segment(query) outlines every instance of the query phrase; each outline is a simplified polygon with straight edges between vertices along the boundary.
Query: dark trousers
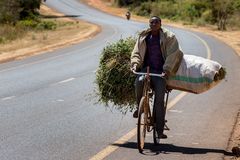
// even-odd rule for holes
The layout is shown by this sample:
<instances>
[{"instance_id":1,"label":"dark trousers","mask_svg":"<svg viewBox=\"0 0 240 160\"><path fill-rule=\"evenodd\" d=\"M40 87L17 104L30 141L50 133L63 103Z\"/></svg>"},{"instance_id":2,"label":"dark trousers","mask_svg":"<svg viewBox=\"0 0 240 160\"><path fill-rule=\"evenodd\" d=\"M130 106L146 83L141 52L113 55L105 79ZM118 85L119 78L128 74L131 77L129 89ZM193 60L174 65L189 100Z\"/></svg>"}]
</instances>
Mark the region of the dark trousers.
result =
<instances>
[{"instance_id":1,"label":"dark trousers","mask_svg":"<svg viewBox=\"0 0 240 160\"><path fill-rule=\"evenodd\" d=\"M151 87L155 94L153 110L154 110L155 115L156 129L160 134L163 133L165 122L165 116L166 110L164 106L164 100L166 88L166 80L160 77L151 76ZM138 107L142 96L143 90L143 88L144 76L137 76L136 80L135 81L135 90L137 101L137 102Z\"/></svg>"}]
</instances>

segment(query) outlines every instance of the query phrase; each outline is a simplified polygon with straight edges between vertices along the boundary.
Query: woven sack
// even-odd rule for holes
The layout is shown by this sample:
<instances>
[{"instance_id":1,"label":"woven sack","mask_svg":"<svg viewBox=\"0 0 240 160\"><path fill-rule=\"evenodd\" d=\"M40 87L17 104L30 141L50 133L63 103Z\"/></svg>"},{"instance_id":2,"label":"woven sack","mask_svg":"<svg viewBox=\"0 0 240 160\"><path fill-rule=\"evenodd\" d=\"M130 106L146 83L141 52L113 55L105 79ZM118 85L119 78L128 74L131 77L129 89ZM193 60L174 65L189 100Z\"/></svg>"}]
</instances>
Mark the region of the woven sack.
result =
<instances>
[{"instance_id":1,"label":"woven sack","mask_svg":"<svg viewBox=\"0 0 240 160\"><path fill-rule=\"evenodd\" d=\"M222 67L218 62L204 58L192 55L184 55L180 66L175 76L171 77L170 78L167 83L170 88L173 89L189 92L197 94L204 92L215 86L217 84L225 77L225 72Z\"/></svg>"}]
</instances>

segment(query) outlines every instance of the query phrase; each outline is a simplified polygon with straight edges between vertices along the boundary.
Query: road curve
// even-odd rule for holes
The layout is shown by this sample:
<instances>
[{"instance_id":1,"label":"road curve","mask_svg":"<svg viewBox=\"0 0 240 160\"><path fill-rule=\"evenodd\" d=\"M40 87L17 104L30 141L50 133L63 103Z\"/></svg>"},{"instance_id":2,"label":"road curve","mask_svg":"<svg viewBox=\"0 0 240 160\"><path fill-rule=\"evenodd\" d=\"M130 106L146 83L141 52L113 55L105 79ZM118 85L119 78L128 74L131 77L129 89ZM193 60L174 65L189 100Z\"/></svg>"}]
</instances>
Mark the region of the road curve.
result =
<instances>
[{"instance_id":1,"label":"road curve","mask_svg":"<svg viewBox=\"0 0 240 160\"><path fill-rule=\"evenodd\" d=\"M219 62L227 69L227 79L209 91L199 95L187 94L170 109L167 114L168 124L171 129L167 134L169 138L163 141L161 146L153 146L151 136L149 136L145 154L139 154L136 148L136 137L131 138L121 145L118 140L135 128L135 123L130 114L124 116L116 110L109 109L99 104L95 104L96 99L93 95L95 74L98 65L100 52L107 43L132 35L143 28L147 27L147 24L130 21L109 15L86 6L74 0L50 0L46 4L67 15L76 15L80 18L100 25L103 30L95 38L76 45L37 56L22 60L6 63L0 65L0 136L0 160L56 160L60 159L69 160L89 159L94 157L99 158L98 153L109 146L115 146L115 150L106 152L103 158L108 159L181 159L193 160L198 159L221 159L225 155L229 155L226 149L240 102L238 90L240 90L239 80L240 60L231 48L214 38L198 33L171 27L167 27L176 33L184 53L208 57ZM170 101L174 100L181 92L175 91L171 94Z\"/></svg>"}]
</instances>

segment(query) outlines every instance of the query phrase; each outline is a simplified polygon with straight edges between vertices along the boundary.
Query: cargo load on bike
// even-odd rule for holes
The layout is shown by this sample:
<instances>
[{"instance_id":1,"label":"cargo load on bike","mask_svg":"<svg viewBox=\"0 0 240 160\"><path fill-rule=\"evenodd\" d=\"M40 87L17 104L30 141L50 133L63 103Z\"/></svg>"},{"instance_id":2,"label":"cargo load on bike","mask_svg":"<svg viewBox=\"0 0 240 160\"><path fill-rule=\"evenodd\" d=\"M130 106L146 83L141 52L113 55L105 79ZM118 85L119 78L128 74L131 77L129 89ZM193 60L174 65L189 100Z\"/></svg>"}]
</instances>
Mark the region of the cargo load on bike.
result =
<instances>
[{"instance_id":1,"label":"cargo load on bike","mask_svg":"<svg viewBox=\"0 0 240 160\"><path fill-rule=\"evenodd\" d=\"M106 105L112 105L125 113L130 110L130 111L135 107L136 103L136 99L134 89L134 83L136 76L131 72L130 67L130 60L131 52L137 39L130 37L126 39L120 39L119 41L109 44L103 49L100 61L99 67L96 73L97 77L96 81L97 87L96 91L100 102L104 103ZM191 55L185 55L178 70L176 76L170 77L168 81L168 85L173 89L180 90L192 93L202 93L208 90L220 82L224 78L226 73L223 68L219 63L204 58Z\"/></svg>"},{"instance_id":2,"label":"cargo load on bike","mask_svg":"<svg viewBox=\"0 0 240 160\"><path fill-rule=\"evenodd\" d=\"M183 59L179 68L176 74L169 79L167 83L169 87L173 89L180 90L197 94L201 93L208 90L213 87L221 81L225 76L225 71L221 65L218 62L197 56L191 55L184 55Z\"/></svg>"}]
</instances>

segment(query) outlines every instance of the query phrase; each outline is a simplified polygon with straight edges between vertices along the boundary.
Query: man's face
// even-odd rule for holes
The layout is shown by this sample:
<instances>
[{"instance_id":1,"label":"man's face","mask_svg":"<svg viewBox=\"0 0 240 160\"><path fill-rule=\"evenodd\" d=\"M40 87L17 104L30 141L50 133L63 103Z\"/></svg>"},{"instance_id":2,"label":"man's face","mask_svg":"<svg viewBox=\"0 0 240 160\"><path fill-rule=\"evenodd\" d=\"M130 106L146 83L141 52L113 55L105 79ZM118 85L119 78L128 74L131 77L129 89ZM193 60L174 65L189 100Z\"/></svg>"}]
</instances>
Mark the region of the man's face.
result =
<instances>
[{"instance_id":1,"label":"man's face","mask_svg":"<svg viewBox=\"0 0 240 160\"><path fill-rule=\"evenodd\" d=\"M149 21L149 25L152 30L152 31L156 31L160 29L161 27L161 23L159 19L155 17L151 18Z\"/></svg>"}]
</instances>

